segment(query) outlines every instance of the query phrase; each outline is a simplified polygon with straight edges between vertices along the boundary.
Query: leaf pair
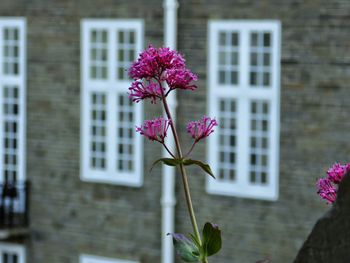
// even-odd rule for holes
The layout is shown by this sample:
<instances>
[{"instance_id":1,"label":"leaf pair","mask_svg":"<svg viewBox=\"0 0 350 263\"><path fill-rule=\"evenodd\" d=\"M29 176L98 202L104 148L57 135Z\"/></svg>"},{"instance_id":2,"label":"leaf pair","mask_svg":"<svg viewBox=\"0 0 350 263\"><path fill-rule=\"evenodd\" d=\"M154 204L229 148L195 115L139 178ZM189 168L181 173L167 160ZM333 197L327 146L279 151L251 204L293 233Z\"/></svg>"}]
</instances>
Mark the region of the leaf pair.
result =
<instances>
[{"instance_id":1,"label":"leaf pair","mask_svg":"<svg viewBox=\"0 0 350 263\"><path fill-rule=\"evenodd\" d=\"M153 163L151 168L150 171L152 170L154 166L160 162L161 162L166 165L171 166L177 166L181 164L185 165L186 166L195 165L199 166L202 170L211 176L215 179L215 177L209 165L198 160L187 159L183 159L165 158L160 158Z\"/></svg>"},{"instance_id":2,"label":"leaf pair","mask_svg":"<svg viewBox=\"0 0 350 263\"><path fill-rule=\"evenodd\" d=\"M175 249L178 255L186 262L196 262L201 261L205 258L215 254L221 249L222 244L221 235L221 231L217 225L207 222L204 226L202 236L203 234L203 241L201 246L199 241L193 234L189 234L190 238L187 237L183 234L176 233L172 234L173 241Z\"/></svg>"}]
</instances>

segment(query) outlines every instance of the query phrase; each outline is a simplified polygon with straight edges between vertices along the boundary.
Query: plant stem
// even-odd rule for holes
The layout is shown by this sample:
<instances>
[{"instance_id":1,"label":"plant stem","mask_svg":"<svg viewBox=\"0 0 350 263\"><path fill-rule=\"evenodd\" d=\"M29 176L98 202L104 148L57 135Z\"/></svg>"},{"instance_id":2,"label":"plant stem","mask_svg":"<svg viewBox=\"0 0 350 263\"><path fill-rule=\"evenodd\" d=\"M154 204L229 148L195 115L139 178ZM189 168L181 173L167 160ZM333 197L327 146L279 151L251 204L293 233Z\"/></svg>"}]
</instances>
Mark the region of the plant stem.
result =
<instances>
[{"instance_id":1,"label":"plant stem","mask_svg":"<svg viewBox=\"0 0 350 263\"><path fill-rule=\"evenodd\" d=\"M195 146L197 142L198 141L194 141L194 142L189 150L185 155L184 157L186 157L191 153Z\"/></svg>"},{"instance_id":2,"label":"plant stem","mask_svg":"<svg viewBox=\"0 0 350 263\"><path fill-rule=\"evenodd\" d=\"M197 223L192 203L189 186L187 174L184 166L181 162L180 167L180 168L182 179L185 195L186 202L191 221L194 232L194 234L198 241L200 246L202 245L201 237L199 232ZM171 121L170 125L174 138L176 148L178 157L180 159L184 158L183 157L182 151L179 139L176 128L173 121L172 116L167 103L166 97L163 90L161 82L158 79L158 82L161 88L163 105L168 119ZM206 256L203 260L202 258L202 263L208 263Z\"/></svg>"},{"instance_id":3,"label":"plant stem","mask_svg":"<svg viewBox=\"0 0 350 263\"><path fill-rule=\"evenodd\" d=\"M169 154L174 158L176 158L174 155L166 145L164 142L161 142L161 143Z\"/></svg>"}]
</instances>

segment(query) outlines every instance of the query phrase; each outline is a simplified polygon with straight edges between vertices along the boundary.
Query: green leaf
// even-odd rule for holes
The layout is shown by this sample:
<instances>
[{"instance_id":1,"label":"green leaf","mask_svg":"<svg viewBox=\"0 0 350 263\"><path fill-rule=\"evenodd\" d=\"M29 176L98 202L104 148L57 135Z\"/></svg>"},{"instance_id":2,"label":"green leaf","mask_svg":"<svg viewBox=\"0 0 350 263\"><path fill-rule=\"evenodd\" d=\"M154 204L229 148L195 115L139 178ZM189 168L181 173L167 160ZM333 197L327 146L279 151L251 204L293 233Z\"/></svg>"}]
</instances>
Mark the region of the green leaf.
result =
<instances>
[{"instance_id":1,"label":"green leaf","mask_svg":"<svg viewBox=\"0 0 350 263\"><path fill-rule=\"evenodd\" d=\"M222 244L221 235L221 231L217 225L208 222L204 225L203 232L203 249L206 256L210 256L217 253L221 248Z\"/></svg>"},{"instance_id":2,"label":"green leaf","mask_svg":"<svg viewBox=\"0 0 350 263\"><path fill-rule=\"evenodd\" d=\"M199 260L199 250L195 244L188 238L185 235L177 233L172 233L174 234L167 234L172 236L175 249L177 253L181 258L183 260L187 262L198 262Z\"/></svg>"},{"instance_id":3,"label":"green leaf","mask_svg":"<svg viewBox=\"0 0 350 263\"><path fill-rule=\"evenodd\" d=\"M171 166L176 166L180 164L181 162L180 160L171 158L161 158L157 160L152 164L150 171L151 172L155 165L156 165L160 162L161 162L166 165Z\"/></svg>"},{"instance_id":4,"label":"green leaf","mask_svg":"<svg viewBox=\"0 0 350 263\"><path fill-rule=\"evenodd\" d=\"M198 160L186 159L185 158L182 162L185 166L194 165L192 164L199 166L201 168L207 173L215 179L215 177L209 165Z\"/></svg>"}]
</instances>

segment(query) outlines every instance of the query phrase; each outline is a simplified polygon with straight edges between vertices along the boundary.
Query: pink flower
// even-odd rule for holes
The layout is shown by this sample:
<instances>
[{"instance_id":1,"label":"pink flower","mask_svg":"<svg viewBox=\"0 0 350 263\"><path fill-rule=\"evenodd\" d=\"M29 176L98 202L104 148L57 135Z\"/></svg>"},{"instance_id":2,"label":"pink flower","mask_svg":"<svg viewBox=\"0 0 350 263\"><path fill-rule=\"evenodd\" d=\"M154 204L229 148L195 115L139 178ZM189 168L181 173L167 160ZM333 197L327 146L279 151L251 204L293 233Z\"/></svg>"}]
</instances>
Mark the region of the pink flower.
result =
<instances>
[{"instance_id":1,"label":"pink flower","mask_svg":"<svg viewBox=\"0 0 350 263\"><path fill-rule=\"evenodd\" d=\"M148 79L152 78L161 74L161 69L159 66L158 62L158 58L159 54L157 49L150 45L147 49L140 54L138 60L133 63L128 72L130 77L134 79L135 80L140 79L144 79L142 78Z\"/></svg>"},{"instance_id":2,"label":"pink flower","mask_svg":"<svg viewBox=\"0 0 350 263\"><path fill-rule=\"evenodd\" d=\"M148 80L154 78L161 79L162 74L166 69L179 68L185 68L185 61L183 57L179 53L175 51L165 47L157 49L150 45L147 49L140 54L138 60L132 64L129 70L129 76L135 80L144 78Z\"/></svg>"},{"instance_id":3,"label":"pink flower","mask_svg":"<svg viewBox=\"0 0 350 263\"><path fill-rule=\"evenodd\" d=\"M167 119L163 118L157 118L153 120L146 120L144 121L144 125L140 127L136 127L136 131L141 133L140 134L142 135L153 141L157 141L163 143L164 143L164 139L167 135L167 131L171 123L171 121Z\"/></svg>"},{"instance_id":4,"label":"pink flower","mask_svg":"<svg viewBox=\"0 0 350 263\"><path fill-rule=\"evenodd\" d=\"M175 89L177 88L184 89L194 90L198 87L195 85L190 85L190 82L195 81L199 78L189 70L185 68L173 68L166 71L166 75L165 79L170 89Z\"/></svg>"},{"instance_id":5,"label":"pink flower","mask_svg":"<svg viewBox=\"0 0 350 263\"><path fill-rule=\"evenodd\" d=\"M157 98L161 98L162 95L160 86L156 83L151 83L153 82L148 83L148 85L144 85L143 83L138 81L134 81L129 89L130 93L129 94L129 98L138 103L139 101L144 99L149 98L151 99L151 103L155 104L157 99Z\"/></svg>"},{"instance_id":6,"label":"pink flower","mask_svg":"<svg viewBox=\"0 0 350 263\"><path fill-rule=\"evenodd\" d=\"M350 163L346 164L347 165L342 165L339 163L335 163L327 172L327 173L329 180L335 184L339 184L344 176L350 169Z\"/></svg>"},{"instance_id":7,"label":"pink flower","mask_svg":"<svg viewBox=\"0 0 350 263\"><path fill-rule=\"evenodd\" d=\"M185 59L182 57L183 56L174 50L170 50L170 49L166 47L163 47L158 49L158 62L161 68L162 67L163 69L180 68L185 68Z\"/></svg>"},{"instance_id":8,"label":"pink flower","mask_svg":"<svg viewBox=\"0 0 350 263\"><path fill-rule=\"evenodd\" d=\"M326 200L327 200L328 205L330 203L333 203L336 199L337 194L337 190L330 180L327 178L322 178L317 181L317 192L320 196L322 198Z\"/></svg>"},{"instance_id":9,"label":"pink flower","mask_svg":"<svg viewBox=\"0 0 350 263\"><path fill-rule=\"evenodd\" d=\"M197 142L202 139L209 136L214 130L214 127L218 125L216 120L210 118L206 116L205 116L200 119L202 120L189 122L187 125L187 132L191 134L192 138L194 138L196 142Z\"/></svg>"}]
</instances>

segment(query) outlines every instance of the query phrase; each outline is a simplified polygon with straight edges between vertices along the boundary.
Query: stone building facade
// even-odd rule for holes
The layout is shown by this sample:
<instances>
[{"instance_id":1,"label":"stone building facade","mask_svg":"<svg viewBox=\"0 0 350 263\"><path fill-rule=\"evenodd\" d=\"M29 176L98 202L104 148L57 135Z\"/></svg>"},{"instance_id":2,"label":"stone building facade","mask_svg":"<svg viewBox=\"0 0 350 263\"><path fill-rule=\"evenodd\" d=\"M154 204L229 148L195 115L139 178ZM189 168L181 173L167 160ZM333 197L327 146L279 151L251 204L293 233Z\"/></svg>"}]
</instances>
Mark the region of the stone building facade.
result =
<instances>
[{"instance_id":1,"label":"stone building facade","mask_svg":"<svg viewBox=\"0 0 350 263\"><path fill-rule=\"evenodd\" d=\"M215 1L193 0L179 0L178 17L178 50L185 55L189 68L199 76L198 89L191 94L178 92L177 123L181 124L209 113L210 102L208 78L211 73L208 66L211 43L208 39L210 20L222 22L239 20L249 22L277 21L280 25L280 61L277 69L280 73L279 96L279 128L277 190L275 201L257 197L250 198L208 193L205 176L195 169L189 169L194 205L200 225L208 221L217 223L223 231L223 249L210 261L223 263L240 262L254 262L263 258L270 258L274 262L292 262L316 220L328 209L315 194L315 182L334 161L344 162L350 149L347 98L350 79L349 35L350 17L350 3L341 0L283 1L219 0ZM74 1L66 0L37 1L1 0L0 5L0 20L15 17L24 18L26 31L26 104L25 115L26 125L25 178L30 181L30 228L26 235L6 240L0 243L0 248L13 244L21 244L25 249L27 263L102 262L102 258L121 259L145 263L161 262L161 241L165 233L161 233L161 167L155 167L151 174L146 173L152 163L161 153L161 148L155 144L144 141L142 160L144 173L141 187L132 187L114 183L81 180L81 132L82 118L81 95L83 91L81 75L84 66L81 62L82 19L96 19L121 20L136 19L143 24L143 48L151 43L155 46L163 46L163 2L154 0L144 1L107 0L98 2L89 0ZM176 178L175 232L191 232L180 178ZM208 160L211 150L207 143L202 143L194 153L194 158ZM160 115L160 109L145 103L141 117L145 119ZM190 143L190 139L183 128L180 136L184 143ZM84 254L96 256L95 260L83 261Z\"/></svg>"}]
</instances>

